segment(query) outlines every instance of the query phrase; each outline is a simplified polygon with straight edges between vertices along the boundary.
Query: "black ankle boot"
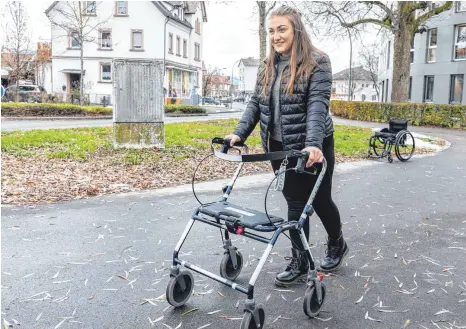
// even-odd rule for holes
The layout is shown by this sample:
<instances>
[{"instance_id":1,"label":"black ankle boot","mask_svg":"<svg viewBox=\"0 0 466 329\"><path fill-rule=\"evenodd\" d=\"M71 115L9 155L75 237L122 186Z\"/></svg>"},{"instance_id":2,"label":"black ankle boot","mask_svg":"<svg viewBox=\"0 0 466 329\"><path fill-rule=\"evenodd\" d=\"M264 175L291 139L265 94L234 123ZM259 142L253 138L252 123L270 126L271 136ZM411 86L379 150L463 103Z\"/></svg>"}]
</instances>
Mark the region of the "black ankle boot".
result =
<instances>
[{"instance_id":1,"label":"black ankle boot","mask_svg":"<svg viewBox=\"0 0 466 329\"><path fill-rule=\"evenodd\" d=\"M334 271L341 267L344 257L348 254L349 249L343 237L342 232L339 238L335 239L329 237L327 245L326 255L321 264L320 269L324 272L329 272Z\"/></svg>"},{"instance_id":2,"label":"black ankle boot","mask_svg":"<svg viewBox=\"0 0 466 329\"><path fill-rule=\"evenodd\" d=\"M291 262L283 272L277 274L275 281L275 285L285 287L292 284L302 277L302 276L307 275L309 267L309 263L304 251L300 251L293 248L292 253ZM291 259L287 257L286 259Z\"/></svg>"}]
</instances>

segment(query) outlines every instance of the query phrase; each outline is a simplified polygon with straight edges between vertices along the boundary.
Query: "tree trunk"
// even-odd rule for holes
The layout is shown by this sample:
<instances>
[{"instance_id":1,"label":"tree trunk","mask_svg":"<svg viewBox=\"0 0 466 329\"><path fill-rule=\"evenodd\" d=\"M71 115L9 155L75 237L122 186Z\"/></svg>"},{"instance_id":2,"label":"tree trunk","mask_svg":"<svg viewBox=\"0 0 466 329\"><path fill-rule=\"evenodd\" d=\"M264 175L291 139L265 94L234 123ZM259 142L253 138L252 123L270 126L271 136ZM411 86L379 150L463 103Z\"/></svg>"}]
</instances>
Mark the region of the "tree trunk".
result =
<instances>
[{"instance_id":1,"label":"tree trunk","mask_svg":"<svg viewBox=\"0 0 466 329\"><path fill-rule=\"evenodd\" d=\"M258 1L257 3L259 11L259 27L260 49L260 63L262 63L264 59L265 60L267 52L266 45L267 47L267 41L266 20L266 2L262 1Z\"/></svg>"},{"instance_id":2,"label":"tree trunk","mask_svg":"<svg viewBox=\"0 0 466 329\"><path fill-rule=\"evenodd\" d=\"M81 106L84 105L84 87L83 83L84 79L83 74L84 76L83 61L83 46L84 46L83 42L81 42L80 57L80 104Z\"/></svg>"},{"instance_id":3,"label":"tree trunk","mask_svg":"<svg viewBox=\"0 0 466 329\"><path fill-rule=\"evenodd\" d=\"M414 33L414 29L413 14L407 11L405 7L409 5L402 2L397 3L400 7L398 13L400 16L398 29L394 34L394 41L393 68L392 85L391 102L395 102L400 103L408 101L408 90L410 71L410 55L411 43ZM407 17L404 15L409 15L412 17Z\"/></svg>"}]
</instances>

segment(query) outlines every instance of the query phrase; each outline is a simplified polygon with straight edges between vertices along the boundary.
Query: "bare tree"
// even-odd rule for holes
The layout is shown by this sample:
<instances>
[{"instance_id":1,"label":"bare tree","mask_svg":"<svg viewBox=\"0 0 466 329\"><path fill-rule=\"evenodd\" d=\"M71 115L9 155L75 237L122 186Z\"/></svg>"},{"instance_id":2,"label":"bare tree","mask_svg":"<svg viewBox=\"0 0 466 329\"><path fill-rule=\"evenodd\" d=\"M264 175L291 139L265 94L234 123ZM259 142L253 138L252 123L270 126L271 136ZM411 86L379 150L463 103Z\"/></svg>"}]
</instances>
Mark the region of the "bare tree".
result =
<instances>
[{"instance_id":1,"label":"bare tree","mask_svg":"<svg viewBox=\"0 0 466 329\"><path fill-rule=\"evenodd\" d=\"M370 24L390 33L394 36L394 54L392 87L391 99L395 102L406 102L408 97L408 89L411 41L415 34L425 30L424 26L427 20L436 15L452 8L452 1L448 1L436 8L433 2L421 1L403 1L393 2L371 1L314 1L294 3L303 13L309 23L314 23L313 28L318 31L323 31L328 35L343 36L351 30L357 33L364 31L364 27ZM416 12L421 13L416 16Z\"/></svg>"},{"instance_id":2,"label":"bare tree","mask_svg":"<svg viewBox=\"0 0 466 329\"><path fill-rule=\"evenodd\" d=\"M20 79L26 78L31 72L33 57L30 51L31 43L28 28L26 11L21 1L11 1L6 4L4 14L8 16L3 19L4 42L2 46L2 65L9 68L9 78L16 82L16 91L15 100L18 100L19 83Z\"/></svg>"},{"instance_id":3,"label":"bare tree","mask_svg":"<svg viewBox=\"0 0 466 329\"><path fill-rule=\"evenodd\" d=\"M84 45L87 43L95 43L99 39L98 35L100 26L108 21L109 18L103 19L96 15L99 4L95 1L90 1L86 2L80 1L59 1L51 10L48 14L50 20L53 28L61 29L65 35L56 35L53 37L69 37L71 41L79 45L80 51L80 83L79 87L80 93L80 104L84 105Z\"/></svg>"},{"instance_id":4,"label":"bare tree","mask_svg":"<svg viewBox=\"0 0 466 329\"><path fill-rule=\"evenodd\" d=\"M266 21L267 17L276 4L276 1L270 2L260 1L256 1L258 9L259 15L259 29L260 51L260 63L263 62L267 55L267 38Z\"/></svg>"},{"instance_id":5,"label":"bare tree","mask_svg":"<svg viewBox=\"0 0 466 329\"><path fill-rule=\"evenodd\" d=\"M378 70L380 49L379 44L375 43L370 44L372 45L366 46L362 45L362 49L359 52L359 61L361 66L370 73L370 77L376 92L377 100L379 100Z\"/></svg>"},{"instance_id":6,"label":"bare tree","mask_svg":"<svg viewBox=\"0 0 466 329\"><path fill-rule=\"evenodd\" d=\"M38 42L37 52L35 60L35 72L36 84L40 86L44 86L45 82L45 70L47 66L51 61L51 47L50 43L46 42Z\"/></svg>"},{"instance_id":7,"label":"bare tree","mask_svg":"<svg viewBox=\"0 0 466 329\"><path fill-rule=\"evenodd\" d=\"M214 86L217 81L216 77L222 75L220 69L216 67L209 66L207 70L203 72L203 97L207 97L211 93L214 88Z\"/></svg>"}]
</instances>

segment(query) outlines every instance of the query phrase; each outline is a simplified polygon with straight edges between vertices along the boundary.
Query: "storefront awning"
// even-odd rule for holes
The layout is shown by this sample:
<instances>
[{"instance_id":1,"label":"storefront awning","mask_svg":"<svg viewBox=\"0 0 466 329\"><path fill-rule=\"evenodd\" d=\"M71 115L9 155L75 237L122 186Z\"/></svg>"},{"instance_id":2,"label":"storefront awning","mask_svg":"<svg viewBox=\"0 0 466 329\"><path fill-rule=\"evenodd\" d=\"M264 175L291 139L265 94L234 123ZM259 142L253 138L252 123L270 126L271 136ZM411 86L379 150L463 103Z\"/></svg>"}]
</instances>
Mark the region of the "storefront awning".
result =
<instances>
[{"instance_id":1,"label":"storefront awning","mask_svg":"<svg viewBox=\"0 0 466 329\"><path fill-rule=\"evenodd\" d=\"M82 73L81 72L81 70L77 69L64 69L59 72L65 73L78 74ZM85 69L84 72L85 74Z\"/></svg>"},{"instance_id":2,"label":"storefront awning","mask_svg":"<svg viewBox=\"0 0 466 329\"><path fill-rule=\"evenodd\" d=\"M197 70L182 68L174 66L166 66L166 69L174 69L178 70L183 71L194 73L195 73L199 72Z\"/></svg>"}]
</instances>

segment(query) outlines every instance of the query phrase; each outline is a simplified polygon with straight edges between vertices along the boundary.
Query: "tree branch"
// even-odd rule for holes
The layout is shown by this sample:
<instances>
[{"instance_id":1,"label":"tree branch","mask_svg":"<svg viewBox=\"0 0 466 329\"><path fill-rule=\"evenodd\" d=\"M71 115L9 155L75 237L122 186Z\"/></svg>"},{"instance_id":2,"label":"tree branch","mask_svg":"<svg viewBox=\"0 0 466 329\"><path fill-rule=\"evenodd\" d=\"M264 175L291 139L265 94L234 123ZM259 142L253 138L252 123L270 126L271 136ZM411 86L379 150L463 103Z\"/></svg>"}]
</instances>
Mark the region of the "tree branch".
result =
<instances>
[{"instance_id":1,"label":"tree branch","mask_svg":"<svg viewBox=\"0 0 466 329\"><path fill-rule=\"evenodd\" d=\"M352 28L358 25L360 25L370 23L378 25L389 29L394 32L395 28L392 24L387 24L387 23L382 21L382 20L370 18L365 18L349 23L344 23L341 25L348 28Z\"/></svg>"},{"instance_id":2,"label":"tree branch","mask_svg":"<svg viewBox=\"0 0 466 329\"><path fill-rule=\"evenodd\" d=\"M450 9L452 7L453 1L447 1L445 4L433 10L432 10L417 18L415 22L416 27L417 27L422 24L426 21L432 17L441 13L445 11Z\"/></svg>"},{"instance_id":3,"label":"tree branch","mask_svg":"<svg viewBox=\"0 0 466 329\"><path fill-rule=\"evenodd\" d=\"M386 5L379 1L369 1L366 3L375 5L382 9L382 10L386 12L387 15L391 20L393 23L395 20L395 16L392 10L386 6Z\"/></svg>"},{"instance_id":4,"label":"tree branch","mask_svg":"<svg viewBox=\"0 0 466 329\"><path fill-rule=\"evenodd\" d=\"M274 1L268 9L267 8L266 15L264 16L268 17L267 16L270 12L275 6L276 5L276 1Z\"/></svg>"}]
</instances>

